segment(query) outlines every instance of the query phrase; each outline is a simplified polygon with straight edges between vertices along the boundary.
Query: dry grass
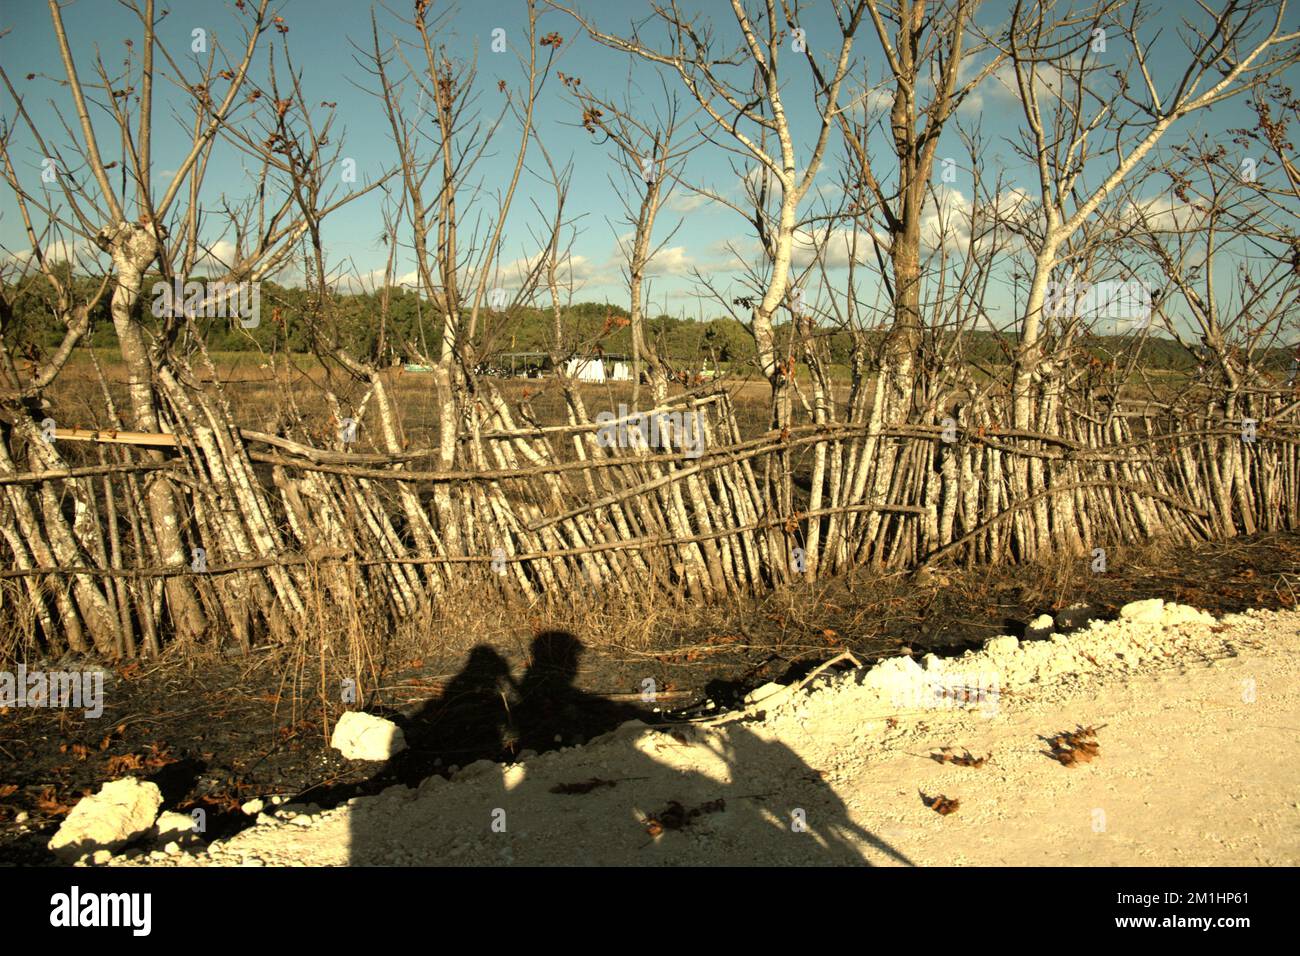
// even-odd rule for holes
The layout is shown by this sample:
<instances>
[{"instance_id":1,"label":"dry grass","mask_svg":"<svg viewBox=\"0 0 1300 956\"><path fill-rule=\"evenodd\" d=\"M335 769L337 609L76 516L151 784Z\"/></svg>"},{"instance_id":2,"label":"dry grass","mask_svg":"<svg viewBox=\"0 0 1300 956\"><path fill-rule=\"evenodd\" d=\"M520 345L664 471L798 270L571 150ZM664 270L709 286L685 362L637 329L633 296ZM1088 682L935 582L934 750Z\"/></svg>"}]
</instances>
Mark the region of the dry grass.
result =
<instances>
[{"instance_id":1,"label":"dry grass","mask_svg":"<svg viewBox=\"0 0 1300 956\"><path fill-rule=\"evenodd\" d=\"M310 635L288 635L275 656L284 670L285 698L321 705L327 714L341 711L340 682L351 677L359 688L378 689L377 703L393 704L398 675L416 673L431 687L455 675L474 646L489 645L517 668L526 667L532 638L543 631L560 630L575 635L587 649L579 684L595 694L634 694L649 677L661 691L678 692L677 704L731 687L737 695L767 680L792 678L846 649L865 662L900 653L957 653L999 634L1016 633L1035 617L1078 603L1089 603L1106 616L1130 600L1158 596L1218 611L1294 606L1294 595L1273 585L1294 579L1300 567L1300 536L1290 532L1190 548L1160 542L1107 547L1108 573L1093 574L1090 557L1056 558L1045 564L941 569L937 579L922 586L907 573L861 568L842 576L710 603L624 593L572 593L534 605L484 596L496 592L472 581L390 633L379 630L365 607L333 603L319 588L311 593L318 625Z\"/></svg>"},{"instance_id":2,"label":"dry grass","mask_svg":"<svg viewBox=\"0 0 1300 956\"><path fill-rule=\"evenodd\" d=\"M231 352L213 354L219 381L240 425L253 429L274 431L287 422L300 422L307 432L328 440L333 433L323 389L333 391L344 404L363 401L366 386L341 375L328 373L312 355L270 359L259 354ZM122 425L108 419L98 370L83 349L46 393L52 402L51 416L62 426L109 428ZM382 373L399 410L406 438L412 447L430 447L436 444L439 406L430 374L407 372L398 366ZM564 393L555 379L509 378L489 380L511 406L526 400L539 425L568 423ZM726 385L734 401L742 434L750 438L768 430L769 387L764 380L728 379ZM579 390L590 414L624 404L633 410L632 383L580 384ZM126 368L113 350L96 349L94 357L103 373L109 393L119 409L126 407ZM357 450L373 452L363 419ZM652 400L648 388L641 387L639 403L643 409ZM194 369L204 383L214 380L198 362ZM847 403L848 385L837 388L837 399ZM673 385L669 394L680 395L685 389Z\"/></svg>"},{"instance_id":3,"label":"dry grass","mask_svg":"<svg viewBox=\"0 0 1300 956\"><path fill-rule=\"evenodd\" d=\"M313 355L267 356L252 352L220 352L212 354L216 375L241 427L274 432L291 422L326 444L333 439L335 427L324 399L326 387L345 405L363 401L366 390L364 384L325 369ZM53 404L50 413L61 426L117 428L123 423L110 420L103 399L104 386L87 350L80 350L46 394ZM430 376L396 367L382 373L399 410L404 436L411 447L434 447L437 441L439 405ZM562 390L555 379L506 378L488 380L512 406L525 400L539 425L567 424L567 410ZM761 377L725 379L743 438L752 438L768 431L770 388ZM608 383L577 386L590 414L616 409L621 402L633 410L631 383ZM117 352L111 349L94 349L94 358L104 375L108 391L119 409L126 407L126 370ZM1181 373L1147 373L1159 392L1172 394L1183 381ZM846 379L833 387L841 419L845 419L850 387ZM377 451L362 419L356 451ZM200 381L214 381L204 364L194 363ZM649 389L641 388L639 405L644 409L650 403ZM796 423L806 418L796 401ZM1134 389L1134 395L1150 396L1146 388ZM671 387L673 396L685 391L679 386Z\"/></svg>"},{"instance_id":4,"label":"dry grass","mask_svg":"<svg viewBox=\"0 0 1300 956\"><path fill-rule=\"evenodd\" d=\"M1089 557L1057 558L1046 564L940 568L937 579L922 585L906 573L863 568L838 577L708 604L635 591L571 592L531 604L504 598L488 574L468 575L462 587L391 629L380 625L383 615L357 601L339 601L318 581L305 592L315 624L310 633L280 633L251 656L230 658L230 645L165 643L163 659L146 665L200 672L218 662L241 661L250 671L264 668L278 678L283 716L291 726L305 719L324 736L343 709L342 681L354 680L359 704L399 707L436 696L477 645L489 645L518 671L528 666L531 641L544 630L573 633L587 649L577 684L588 693L634 695L648 677L665 696L663 706L675 707L710 698L727 705L751 688L770 680L791 680L846 649L865 662L902 653L958 653L998 634L1012 633L1039 614L1085 601L1107 615L1129 600L1159 596L1215 611L1295 606L1294 583L1300 570L1300 536L1291 532L1182 548L1159 542L1107 547L1108 573L1092 574ZM25 591L12 581L0 585L0 659L29 659L37 631Z\"/></svg>"}]
</instances>

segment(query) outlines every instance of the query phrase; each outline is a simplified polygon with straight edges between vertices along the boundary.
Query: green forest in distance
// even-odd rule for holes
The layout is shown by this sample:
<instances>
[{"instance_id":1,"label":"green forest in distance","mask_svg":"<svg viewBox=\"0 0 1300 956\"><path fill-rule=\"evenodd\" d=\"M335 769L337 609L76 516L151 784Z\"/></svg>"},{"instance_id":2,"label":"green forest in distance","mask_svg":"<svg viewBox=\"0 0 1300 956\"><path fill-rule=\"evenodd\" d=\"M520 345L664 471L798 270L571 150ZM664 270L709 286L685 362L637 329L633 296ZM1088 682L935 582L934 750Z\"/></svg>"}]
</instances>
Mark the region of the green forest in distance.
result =
<instances>
[{"instance_id":1,"label":"green forest in distance","mask_svg":"<svg viewBox=\"0 0 1300 956\"><path fill-rule=\"evenodd\" d=\"M441 329L437 309L411 289L389 288L388 321L384 354L380 355L382 291L336 295L330 341L313 343L311 324L304 319L312 307L312 294L303 289L262 282L259 326L246 330L233 318L201 318L196 320L209 350L221 352L286 351L303 354L333 343L333 335L353 355L386 364L396 361L416 361L419 353L437 356ZM745 325L728 315L704 320L674 318L663 314L647 319L647 329L661 354L674 364L696 366L706 359L726 365L751 363L755 357L755 344ZM511 307L498 313L486 308L481 311L481 353L487 362L507 352L548 352L554 344L554 314L549 308ZM625 306L584 301L561 309L567 349L586 354L598 348L608 355L630 355L631 345ZM1148 335L1089 335L1079 343L1102 362L1138 350L1139 367L1182 372L1196 367L1198 357L1173 339L1155 332ZM57 344L64 330L47 301L45 285L33 284L24 289L4 289L14 308L3 334L11 341L43 352ZM1007 364L1015 342L1014 335L979 330L967 333L964 349L968 361L983 365ZM106 293L91 313L92 331L87 344L102 349L116 345ZM822 328L833 365L850 362L851 338L848 332ZM1256 358L1266 368L1288 368L1293 349L1280 342ZM74 301L89 299L98 285L92 278L76 277ZM152 301L146 292L145 322L161 324L151 314ZM776 326L779 338L789 335L789 322Z\"/></svg>"}]
</instances>

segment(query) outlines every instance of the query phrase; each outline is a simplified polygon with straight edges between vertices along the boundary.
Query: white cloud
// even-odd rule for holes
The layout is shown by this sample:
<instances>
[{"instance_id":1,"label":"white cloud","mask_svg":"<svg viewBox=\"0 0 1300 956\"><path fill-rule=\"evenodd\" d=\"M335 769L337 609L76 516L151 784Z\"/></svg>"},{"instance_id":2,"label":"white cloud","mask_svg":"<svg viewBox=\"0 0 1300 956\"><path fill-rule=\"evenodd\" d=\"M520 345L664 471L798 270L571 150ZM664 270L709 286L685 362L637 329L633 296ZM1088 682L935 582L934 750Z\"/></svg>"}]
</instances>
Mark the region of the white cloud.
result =
<instances>
[{"instance_id":1,"label":"white cloud","mask_svg":"<svg viewBox=\"0 0 1300 956\"><path fill-rule=\"evenodd\" d=\"M1118 213L1118 224L1123 227L1141 226L1159 232L1169 232L1193 230L1199 228L1206 218L1205 213L1197 210L1167 192L1136 201L1127 201Z\"/></svg>"},{"instance_id":2,"label":"white cloud","mask_svg":"<svg viewBox=\"0 0 1300 956\"><path fill-rule=\"evenodd\" d=\"M796 267L805 268L817 260L819 255L825 267L834 269L847 267L853 258L859 263L876 263L873 243L870 235L860 229L855 238L852 229L845 227L830 228L823 226L810 230L801 230L796 233L792 261ZM879 232L876 237L887 245L888 238Z\"/></svg>"},{"instance_id":3,"label":"white cloud","mask_svg":"<svg viewBox=\"0 0 1300 956\"><path fill-rule=\"evenodd\" d=\"M702 194L688 191L676 190L667 203L668 210L676 213L685 214L693 212L707 205L709 201L708 197Z\"/></svg>"},{"instance_id":4,"label":"white cloud","mask_svg":"<svg viewBox=\"0 0 1300 956\"><path fill-rule=\"evenodd\" d=\"M43 244L42 252L47 262L53 264L68 262L79 268L87 268L91 262L97 262L102 269L108 267L110 259L93 242L83 239L77 239L70 241L59 239ZM5 261L18 265L26 264L34 258L34 253L29 247L8 254L4 257ZM35 262L31 267L36 268Z\"/></svg>"},{"instance_id":5,"label":"white cloud","mask_svg":"<svg viewBox=\"0 0 1300 956\"><path fill-rule=\"evenodd\" d=\"M971 232L972 204L960 190L947 184L937 186L932 196L928 196L923 211L920 229L922 245L927 249L937 249L942 245L952 251L966 251L970 245Z\"/></svg>"},{"instance_id":6,"label":"white cloud","mask_svg":"<svg viewBox=\"0 0 1300 956\"><path fill-rule=\"evenodd\" d=\"M581 255L570 255L558 262L556 268L556 280L562 291L572 287L594 284L602 284L617 280L617 269L610 271L610 263L598 264L589 257ZM498 280L503 288L513 291L519 289L544 253L540 252L530 256L521 257L501 267ZM538 280L538 287L544 288L547 282L544 265Z\"/></svg>"},{"instance_id":7,"label":"white cloud","mask_svg":"<svg viewBox=\"0 0 1300 956\"><path fill-rule=\"evenodd\" d=\"M235 262L237 250L234 243L228 240L221 239L207 248L199 257L194 265L193 273L203 275L219 275L225 273Z\"/></svg>"},{"instance_id":8,"label":"white cloud","mask_svg":"<svg viewBox=\"0 0 1300 956\"><path fill-rule=\"evenodd\" d=\"M762 164L755 161L742 176L740 182L742 195L747 197L758 192L766 179L766 189L769 196L779 194L780 185L774 174Z\"/></svg>"},{"instance_id":9,"label":"white cloud","mask_svg":"<svg viewBox=\"0 0 1300 956\"><path fill-rule=\"evenodd\" d=\"M888 112L892 110L895 97L895 91L888 87L877 87L866 94L865 102L868 113L882 112Z\"/></svg>"},{"instance_id":10,"label":"white cloud","mask_svg":"<svg viewBox=\"0 0 1300 956\"><path fill-rule=\"evenodd\" d=\"M689 253L684 246L675 246L662 249L652 257L647 266L647 275L682 275L689 274L696 264L696 260Z\"/></svg>"}]
</instances>

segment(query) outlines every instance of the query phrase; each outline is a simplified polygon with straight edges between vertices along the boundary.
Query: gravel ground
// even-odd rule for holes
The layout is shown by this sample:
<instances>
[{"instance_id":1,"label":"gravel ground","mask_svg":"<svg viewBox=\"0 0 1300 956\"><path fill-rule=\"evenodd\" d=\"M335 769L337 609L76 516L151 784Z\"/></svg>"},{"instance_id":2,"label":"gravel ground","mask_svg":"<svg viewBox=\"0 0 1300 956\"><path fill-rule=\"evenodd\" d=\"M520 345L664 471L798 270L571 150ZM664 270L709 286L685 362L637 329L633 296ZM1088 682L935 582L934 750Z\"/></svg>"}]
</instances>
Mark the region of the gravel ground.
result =
<instances>
[{"instance_id":1,"label":"gravel ground","mask_svg":"<svg viewBox=\"0 0 1300 956\"><path fill-rule=\"evenodd\" d=\"M435 776L416 789L398 786L330 810L282 805L233 838L202 848L126 852L111 865L216 865L529 864L702 865L718 864L1037 865L1294 865L1300 861L1300 653L1300 611L1252 611L1221 618L1156 600L1127 605L1118 620L1022 643L1005 636L955 660L892 658L872 668L823 675L805 688L760 687L748 708L708 723L652 728L633 722L588 744L505 766L484 761L464 768L450 781Z\"/></svg>"}]
</instances>

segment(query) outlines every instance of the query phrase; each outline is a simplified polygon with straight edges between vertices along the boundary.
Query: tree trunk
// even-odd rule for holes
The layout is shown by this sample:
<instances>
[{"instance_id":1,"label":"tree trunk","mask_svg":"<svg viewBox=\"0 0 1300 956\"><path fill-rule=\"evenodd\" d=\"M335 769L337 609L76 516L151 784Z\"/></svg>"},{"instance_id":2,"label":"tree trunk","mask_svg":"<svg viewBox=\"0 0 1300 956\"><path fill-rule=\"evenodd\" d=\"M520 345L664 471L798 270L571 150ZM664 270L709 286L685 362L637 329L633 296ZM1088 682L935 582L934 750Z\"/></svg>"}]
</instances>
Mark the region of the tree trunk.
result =
<instances>
[{"instance_id":1,"label":"tree trunk","mask_svg":"<svg viewBox=\"0 0 1300 956\"><path fill-rule=\"evenodd\" d=\"M146 227L124 221L116 227L102 229L97 239L99 245L112 256L117 273L117 282L111 298L110 310L128 376L128 405L133 426L137 431L155 433L161 431L154 399L153 368L140 317L140 298L145 270L155 261L159 246L158 240ZM187 565L190 559L183 541L178 507L171 487L164 478L149 483L146 499L151 524L161 562L168 565ZM184 639L197 639L206 629L205 615L190 584L182 577L175 576L167 578L166 591L177 635ZM152 460L162 460L160 451L146 453Z\"/></svg>"}]
</instances>

